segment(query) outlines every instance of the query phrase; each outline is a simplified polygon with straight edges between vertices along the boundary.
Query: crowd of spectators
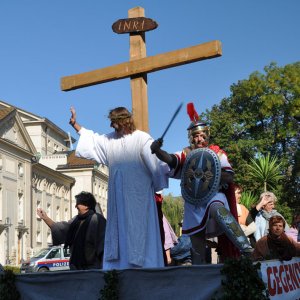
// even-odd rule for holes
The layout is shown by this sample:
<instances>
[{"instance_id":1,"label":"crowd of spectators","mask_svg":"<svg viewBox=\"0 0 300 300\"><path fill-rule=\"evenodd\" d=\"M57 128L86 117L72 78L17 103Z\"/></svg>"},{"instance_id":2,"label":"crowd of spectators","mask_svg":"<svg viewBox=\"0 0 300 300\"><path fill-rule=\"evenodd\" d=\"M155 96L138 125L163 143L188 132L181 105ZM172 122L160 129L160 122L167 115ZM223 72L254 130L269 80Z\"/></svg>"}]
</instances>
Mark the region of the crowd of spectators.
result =
<instances>
[{"instance_id":1,"label":"crowd of spectators","mask_svg":"<svg viewBox=\"0 0 300 300\"><path fill-rule=\"evenodd\" d=\"M243 191L242 187L235 185L235 194L237 205L238 221L245 234L248 238L254 250L250 257L254 260L267 260L272 259L289 260L293 257L300 256L300 213L294 214L290 227L285 219L276 209L277 198L274 193L267 191L261 194L257 203L248 210L241 202L241 196ZM189 251L191 244L189 237L185 235L181 235L178 239L177 243L170 250L173 265L186 265L186 261L190 262L190 255ZM211 241L208 241L208 245L211 245Z\"/></svg>"}]
</instances>

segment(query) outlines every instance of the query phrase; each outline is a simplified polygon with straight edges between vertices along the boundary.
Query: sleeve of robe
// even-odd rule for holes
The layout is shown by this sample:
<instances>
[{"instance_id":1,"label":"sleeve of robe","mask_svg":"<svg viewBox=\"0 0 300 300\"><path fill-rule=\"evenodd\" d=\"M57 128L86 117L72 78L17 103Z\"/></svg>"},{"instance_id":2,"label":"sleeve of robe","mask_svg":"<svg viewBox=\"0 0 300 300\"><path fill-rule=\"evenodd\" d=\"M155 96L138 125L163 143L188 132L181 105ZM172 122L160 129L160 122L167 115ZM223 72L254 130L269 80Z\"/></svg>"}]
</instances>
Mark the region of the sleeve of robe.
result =
<instances>
[{"instance_id":1,"label":"sleeve of robe","mask_svg":"<svg viewBox=\"0 0 300 300\"><path fill-rule=\"evenodd\" d=\"M92 218L89 225L89 228L87 232L87 236L86 238L87 244L86 246L92 248L90 249L95 249L92 251L88 251L88 252L93 254L95 250L96 256L102 260L103 256L104 248L105 233L106 225L106 220L101 214L97 213L95 213Z\"/></svg>"},{"instance_id":2,"label":"sleeve of robe","mask_svg":"<svg viewBox=\"0 0 300 300\"><path fill-rule=\"evenodd\" d=\"M250 212L248 210L248 215L246 219L246 229L244 231L245 235L248 236L252 234L256 231L256 225L254 221L251 216Z\"/></svg>"},{"instance_id":3,"label":"sleeve of robe","mask_svg":"<svg viewBox=\"0 0 300 300\"><path fill-rule=\"evenodd\" d=\"M57 245L64 244L65 242L66 236L69 229L71 222L72 224L73 219L72 219L67 222L63 221L64 222L56 222L50 227L51 231L53 243L53 245Z\"/></svg>"},{"instance_id":4,"label":"sleeve of robe","mask_svg":"<svg viewBox=\"0 0 300 300\"><path fill-rule=\"evenodd\" d=\"M78 157L83 157L83 158L96 160L99 163L101 163L105 165L108 165L107 158L107 143L109 135L100 135L97 133L95 133L91 130L85 129L83 126L80 131L77 133L81 136L80 137L78 141L76 149L75 154Z\"/></svg>"}]
</instances>

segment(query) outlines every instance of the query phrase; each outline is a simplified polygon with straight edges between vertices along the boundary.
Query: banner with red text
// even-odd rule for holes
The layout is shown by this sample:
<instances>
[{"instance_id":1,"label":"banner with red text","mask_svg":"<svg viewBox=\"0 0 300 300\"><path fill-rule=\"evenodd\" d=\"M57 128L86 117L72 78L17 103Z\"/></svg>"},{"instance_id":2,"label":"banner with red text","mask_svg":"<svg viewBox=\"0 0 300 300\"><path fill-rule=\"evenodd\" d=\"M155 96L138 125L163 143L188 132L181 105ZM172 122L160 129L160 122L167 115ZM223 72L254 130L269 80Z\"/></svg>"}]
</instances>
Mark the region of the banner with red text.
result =
<instances>
[{"instance_id":1,"label":"banner with red text","mask_svg":"<svg viewBox=\"0 0 300 300\"><path fill-rule=\"evenodd\" d=\"M287 299L300 300L300 256L289 261L270 260L261 262L261 277L269 291L270 295L270 299Z\"/></svg>"}]
</instances>

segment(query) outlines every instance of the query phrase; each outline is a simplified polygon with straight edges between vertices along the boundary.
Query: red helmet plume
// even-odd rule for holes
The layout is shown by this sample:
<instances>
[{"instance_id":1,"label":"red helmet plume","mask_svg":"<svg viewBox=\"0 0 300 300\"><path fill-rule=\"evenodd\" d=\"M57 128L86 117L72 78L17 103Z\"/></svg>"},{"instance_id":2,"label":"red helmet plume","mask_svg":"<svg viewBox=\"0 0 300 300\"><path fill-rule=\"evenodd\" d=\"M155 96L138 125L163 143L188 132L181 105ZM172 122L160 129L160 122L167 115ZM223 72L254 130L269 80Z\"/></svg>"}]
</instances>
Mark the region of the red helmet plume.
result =
<instances>
[{"instance_id":1,"label":"red helmet plume","mask_svg":"<svg viewBox=\"0 0 300 300\"><path fill-rule=\"evenodd\" d=\"M194 104L191 102L187 104L187 112L190 118L191 122L193 122L195 123L199 120L199 116L197 112L194 107Z\"/></svg>"}]
</instances>

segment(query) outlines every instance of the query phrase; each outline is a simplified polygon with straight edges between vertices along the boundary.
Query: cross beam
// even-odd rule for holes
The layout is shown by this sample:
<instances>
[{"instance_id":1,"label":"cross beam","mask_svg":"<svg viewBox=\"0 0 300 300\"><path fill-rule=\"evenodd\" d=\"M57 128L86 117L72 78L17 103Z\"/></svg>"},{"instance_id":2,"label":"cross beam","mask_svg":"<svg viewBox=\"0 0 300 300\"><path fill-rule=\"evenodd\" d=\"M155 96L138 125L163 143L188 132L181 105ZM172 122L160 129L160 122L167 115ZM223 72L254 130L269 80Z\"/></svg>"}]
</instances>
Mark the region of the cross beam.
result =
<instances>
[{"instance_id":1,"label":"cross beam","mask_svg":"<svg viewBox=\"0 0 300 300\"><path fill-rule=\"evenodd\" d=\"M221 42L219 41L212 41L210 42L174 51L168 52L154 56L151 56L111 66L96 70L74 75L66 76L61 79L61 89L64 91L68 91L112 81L130 77L135 75L139 75L145 73L149 73L169 68L178 66L203 60L221 56L222 55Z\"/></svg>"}]
</instances>

